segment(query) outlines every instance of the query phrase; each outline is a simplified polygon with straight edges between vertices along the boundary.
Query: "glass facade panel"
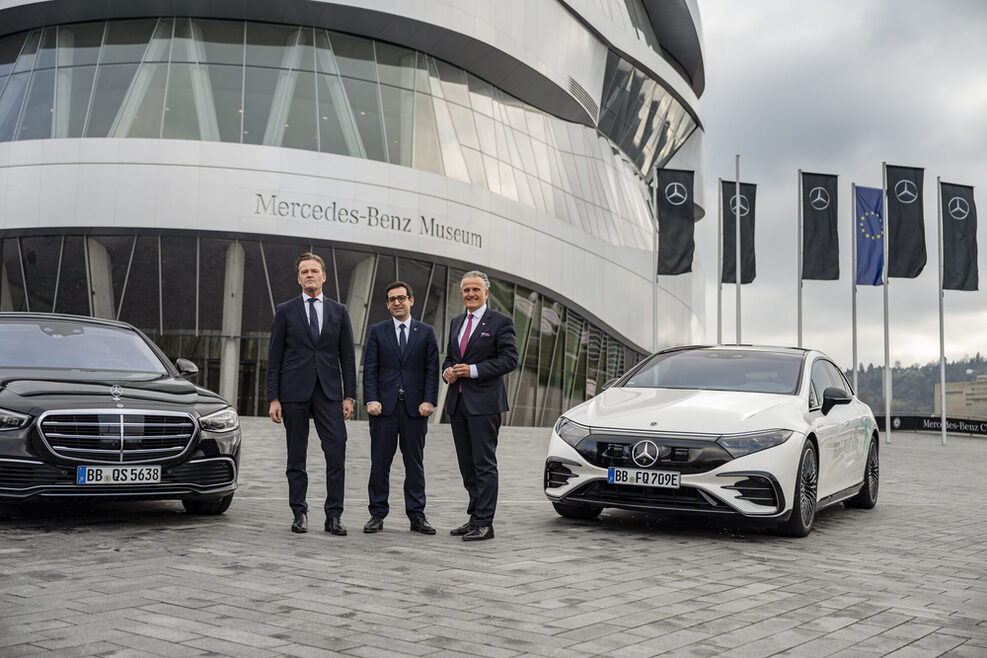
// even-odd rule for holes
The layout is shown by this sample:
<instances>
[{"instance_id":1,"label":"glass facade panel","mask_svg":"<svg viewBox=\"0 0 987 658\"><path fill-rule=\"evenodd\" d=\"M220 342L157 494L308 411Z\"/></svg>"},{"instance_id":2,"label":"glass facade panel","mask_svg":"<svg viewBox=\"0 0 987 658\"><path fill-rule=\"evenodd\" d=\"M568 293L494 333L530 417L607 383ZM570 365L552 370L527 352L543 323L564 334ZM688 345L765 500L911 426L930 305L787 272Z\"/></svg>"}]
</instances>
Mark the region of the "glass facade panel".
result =
<instances>
[{"instance_id":1,"label":"glass facade panel","mask_svg":"<svg viewBox=\"0 0 987 658\"><path fill-rule=\"evenodd\" d=\"M58 278L57 297L54 301L54 310L59 313L65 313L83 315L89 315L91 311L89 293L86 246L84 236L66 236L61 249L61 259ZM32 284L28 278L29 290ZM38 310L32 306L31 310Z\"/></svg>"},{"instance_id":2,"label":"glass facade panel","mask_svg":"<svg viewBox=\"0 0 987 658\"><path fill-rule=\"evenodd\" d=\"M286 68L285 64L289 60L298 39L298 28L286 26L248 22L246 26L246 45L245 62L247 66Z\"/></svg>"},{"instance_id":3,"label":"glass facade panel","mask_svg":"<svg viewBox=\"0 0 987 658\"><path fill-rule=\"evenodd\" d=\"M414 129L414 92L405 89L401 89L381 84L380 89L384 124L389 162L410 167L413 163Z\"/></svg>"},{"instance_id":4,"label":"glass facade panel","mask_svg":"<svg viewBox=\"0 0 987 658\"><path fill-rule=\"evenodd\" d=\"M319 147L322 152L356 156L362 156L361 143L351 116L348 103L340 80L336 76L318 75L318 119Z\"/></svg>"},{"instance_id":5,"label":"glass facade panel","mask_svg":"<svg viewBox=\"0 0 987 658\"><path fill-rule=\"evenodd\" d=\"M245 69L244 88L243 115L243 129L242 142L250 144L261 144L270 143L266 137L269 126L269 116L271 112L275 90L282 73L276 69L251 67Z\"/></svg>"},{"instance_id":6,"label":"glass facade panel","mask_svg":"<svg viewBox=\"0 0 987 658\"><path fill-rule=\"evenodd\" d=\"M144 55L144 62L168 62L170 58L174 61L191 61L191 59L184 59L172 56L175 52L179 52L182 45L188 53L192 53L189 32L189 19L180 19L176 21L170 18L162 18L158 22L152 35L150 43ZM173 42L173 31L177 37L179 32L185 34L184 40L178 38Z\"/></svg>"},{"instance_id":7,"label":"glass facade panel","mask_svg":"<svg viewBox=\"0 0 987 658\"><path fill-rule=\"evenodd\" d=\"M117 136L155 138L160 137L165 88L168 75L168 64L152 64L139 68L131 89L117 118L118 122L113 134ZM193 139L199 139L197 134Z\"/></svg>"},{"instance_id":8,"label":"glass facade panel","mask_svg":"<svg viewBox=\"0 0 987 658\"><path fill-rule=\"evenodd\" d=\"M26 33L22 33L0 38L0 78L7 75L11 72L25 42Z\"/></svg>"},{"instance_id":9,"label":"glass facade panel","mask_svg":"<svg viewBox=\"0 0 987 658\"><path fill-rule=\"evenodd\" d=\"M116 126L118 113L131 85L138 67L137 64L118 64L107 66L100 66L97 75L90 113L85 133L86 137L107 137Z\"/></svg>"},{"instance_id":10,"label":"glass facade panel","mask_svg":"<svg viewBox=\"0 0 987 658\"><path fill-rule=\"evenodd\" d=\"M57 61L59 67L86 65L93 65L97 63L100 48L102 44L105 22L98 22L60 26L58 30L58 54ZM2 52L2 45L0 45L0 52Z\"/></svg>"},{"instance_id":11,"label":"glass facade panel","mask_svg":"<svg viewBox=\"0 0 987 658\"><path fill-rule=\"evenodd\" d=\"M384 85L390 85L414 91L415 85L416 59L416 51L411 50L383 42L375 42L375 49L379 81Z\"/></svg>"},{"instance_id":12,"label":"glass facade panel","mask_svg":"<svg viewBox=\"0 0 987 658\"><path fill-rule=\"evenodd\" d=\"M30 74L25 73L11 75L7 80L0 97L0 141L11 141L14 137L17 121L20 115Z\"/></svg>"},{"instance_id":13,"label":"glass facade panel","mask_svg":"<svg viewBox=\"0 0 987 658\"><path fill-rule=\"evenodd\" d=\"M56 83L56 103L54 136L58 138L75 137L81 137L85 126L85 121L92 94L92 89L96 70L96 66L82 66L70 68L58 68Z\"/></svg>"},{"instance_id":14,"label":"glass facade panel","mask_svg":"<svg viewBox=\"0 0 987 658\"><path fill-rule=\"evenodd\" d=\"M36 58L41 36L41 30L32 30L28 35L12 72L16 73L29 71L33 69Z\"/></svg>"},{"instance_id":15,"label":"glass facade panel","mask_svg":"<svg viewBox=\"0 0 987 658\"><path fill-rule=\"evenodd\" d=\"M35 72L31 80L31 84L22 113L21 122L16 134L16 139L45 139L51 136L54 107L54 69L49 69Z\"/></svg>"},{"instance_id":16,"label":"glass facade panel","mask_svg":"<svg viewBox=\"0 0 987 658\"><path fill-rule=\"evenodd\" d=\"M353 110L353 116L360 136L365 158L382 161L387 161L385 146L382 133L382 120L377 85L366 81L347 78L343 78L343 84L348 101Z\"/></svg>"},{"instance_id":17,"label":"glass facade panel","mask_svg":"<svg viewBox=\"0 0 987 658\"><path fill-rule=\"evenodd\" d=\"M345 77L350 77L377 82L373 40L336 32L330 32L330 39L337 66L340 74Z\"/></svg>"},{"instance_id":18,"label":"glass facade panel","mask_svg":"<svg viewBox=\"0 0 987 658\"><path fill-rule=\"evenodd\" d=\"M43 237L20 237L20 248L23 260L23 269L25 277L29 283L28 291L30 307L33 311L52 312L57 287L63 243L63 238L56 236L45 236Z\"/></svg>"},{"instance_id":19,"label":"glass facade panel","mask_svg":"<svg viewBox=\"0 0 987 658\"><path fill-rule=\"evenodd\" d=\"M196 258L197 238L190 236L174 236L166 235L161 237L161 290L162 322L164 330L187 334L196 334L196 293L198 289Z\"/></svg>"},{"instance_id":20,"label":"glass facade panel","mask_svg":"<svg viewBox=\"0 0 987 658\"><path fill-rule=\"evenodd\" d=\"M415 93L415 125L414 148L414 168L442 175L443 171L434 114L430 97L420 93Z\"/></svg>"},{"instance_id":21,"label":"glass facade panel","mask_svg":"<svg viewBox=\"0 0 987 658\"><path fill-rule=\"evenodd\" d=\"M157 19L140 19L132 20L108 21L105 38L99 63L104 64L138 62L142 60L157 23Z\"/></svg>"},{"instance_id":22,"label":"glass facade panel","mask_svg":"<svg viewBox=\"0 0 987 658\"><path fill-rule=\"evenodd\" d=\"M286 109L283 136L280 144L285 147L312 150L318 150L318 132L316 126L317 113L316 84L314 73L298 71L290 74L290 85L292 89L290 96L290 105Z\"/></svg>"},{"instance_id":23,"label":"glass facade panel","mask_svg":"<svg viewBox=\"0 0 987 658\"><path fill-rule=\"evenodd\" d=\"M244 55L244 23L236 21L206 20L196 19L191 22L191 29L194 40L197 61L201 63L242 65Z\"/></svg>"}]
</instances>

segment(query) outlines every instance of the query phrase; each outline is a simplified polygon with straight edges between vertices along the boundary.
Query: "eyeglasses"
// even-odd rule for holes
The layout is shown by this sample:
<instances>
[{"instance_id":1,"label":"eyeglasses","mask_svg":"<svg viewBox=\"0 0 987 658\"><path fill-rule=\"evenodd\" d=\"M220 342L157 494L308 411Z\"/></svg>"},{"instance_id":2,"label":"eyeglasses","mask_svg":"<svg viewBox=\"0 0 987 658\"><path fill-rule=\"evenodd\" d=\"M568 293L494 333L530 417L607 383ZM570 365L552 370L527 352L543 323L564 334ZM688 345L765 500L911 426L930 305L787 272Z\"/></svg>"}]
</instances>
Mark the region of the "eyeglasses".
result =
<instances>
[{"instance_id":1,"label":"eyeglasses","mask_svg":"<svg viewBox=\"0 0 987 658\"><path fill-rule=\"evenodd\" d=\"M391 304L396 303L403 303L409 299L410 296L402 295L387 297L387 303Z\"/></svg>"}]
</instances>

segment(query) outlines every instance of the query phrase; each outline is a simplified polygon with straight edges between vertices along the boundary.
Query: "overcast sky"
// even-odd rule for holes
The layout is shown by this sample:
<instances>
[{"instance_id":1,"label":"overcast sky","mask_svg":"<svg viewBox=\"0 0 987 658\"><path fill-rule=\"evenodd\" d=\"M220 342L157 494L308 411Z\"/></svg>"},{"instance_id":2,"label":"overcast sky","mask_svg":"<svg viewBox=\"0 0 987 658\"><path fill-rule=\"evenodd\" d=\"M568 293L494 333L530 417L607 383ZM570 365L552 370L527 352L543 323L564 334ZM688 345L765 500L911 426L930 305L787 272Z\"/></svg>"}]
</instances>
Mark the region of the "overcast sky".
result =
<instances>
[{"instance_id":1,"label":"overcast sky","mask_svg":"<svg viewBox=\"0 0 987 658\"><path fill-rule=\"evenodd\" d=\"M734 180L734 155L740 154L741 181L757 184L756 239L757 278L742 288L742 342L793 345L797 342L797 171L839 174L840 281L805 281L803 288L803 345L828 351L844 368L852 364L850 184L881 187L881 163L925 168L925 222L928 263L917 279L893 278L890 287L890 362L925 364L939 359L936 176L947 182L976 186L979 221L981 292L945 292L945 336L948 361L987 352L987 226L987 2L976 0L817 0L809 3L786 0L699 0L705 43L706 90L700 101L705 133L705 218L696 225L697 255L707 271L707 339L715 342L717 330L716 297L717 179ZM858 291L858 362L884 363L882 287L859 286ZM736 340L735 286L723 285L723 342Z\"/></svg>"}]
</instances>

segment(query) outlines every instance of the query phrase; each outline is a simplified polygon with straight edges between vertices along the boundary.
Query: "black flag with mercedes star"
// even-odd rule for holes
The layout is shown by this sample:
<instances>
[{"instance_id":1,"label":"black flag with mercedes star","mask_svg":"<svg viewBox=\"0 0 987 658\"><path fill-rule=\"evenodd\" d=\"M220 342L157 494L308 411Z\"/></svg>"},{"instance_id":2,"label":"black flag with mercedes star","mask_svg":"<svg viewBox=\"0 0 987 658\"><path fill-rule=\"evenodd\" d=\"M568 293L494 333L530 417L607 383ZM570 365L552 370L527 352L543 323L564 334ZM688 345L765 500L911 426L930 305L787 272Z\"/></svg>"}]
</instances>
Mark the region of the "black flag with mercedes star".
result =
<instances>
[{"instance_id":1,"label":"black flag with mercedes star","mask_svg":"<svg viewBox=\"0 0 987 658\"><path fill-rule=\"evenodd\" d=\"M736 228L735 213L739 207L741 235L740 239L741 253L741 285L753 282L756 272L754 241L756 184L740 183L740 197L736 196L736 183L723 180L721 190L723 204L723 250L722 283L735 283L736 239Z\"/></svg>"},{"instance_id":2,"label":"black flag with mercedes star","mask_svg":"<svg viewBox=\"0 0 987 658\"><path fill-rule=\"evenodd\" d=\"M838 179L836 175L819 174L802 172L802 211L803 223L802 246L802 278L816 280L839 280L839 243L837 221L837 203Z\"/></svg>"},{"instance_id":3,"label":"black flag with mercedes star","mask_svg":"<svg viewBox=\"0 0 987 658\"><path fill-rule=\"evenodd\" d=\"M941 183L942 220L943 224L943 289L974 291L978 290L978 276L977 217L973 187L947 183Z\"/></svg>"},{"instance_id":4,"label":"black flag with mercedes star","mask_svg":"<svg viewBox=\"0 0 987 658\"><path fill-rule=\"evenodd\" d=\"M659 232L658 275L674 275L691 272L695 247L694 236L695 221L693 207L694 172L681 170L658 169L657 197Z\"/></svg>"},{"instance_id":5,"label":"black flag with mercedes star","mask_svg":"<svg viewBox=\"0 0 987 658\"><path fill-rule=\"evenodd\" d=\"M886 169L887 177L887 210L889 230L888 257L888 277L915 278L921 273L927 261L925 238L923 201L923 189L924 169L888 165Z\"/></svg>"}]
</instances>

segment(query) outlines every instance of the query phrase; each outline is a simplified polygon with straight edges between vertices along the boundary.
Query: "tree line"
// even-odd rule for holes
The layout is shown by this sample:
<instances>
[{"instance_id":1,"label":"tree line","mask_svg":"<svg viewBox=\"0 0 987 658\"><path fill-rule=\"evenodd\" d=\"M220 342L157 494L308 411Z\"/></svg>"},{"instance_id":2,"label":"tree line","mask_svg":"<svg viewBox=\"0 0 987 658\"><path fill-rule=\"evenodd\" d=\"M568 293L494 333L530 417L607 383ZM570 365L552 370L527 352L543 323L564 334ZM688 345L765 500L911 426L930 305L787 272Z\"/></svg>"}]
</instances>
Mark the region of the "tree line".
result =
<instances>
[{"instance_id":1,"label":"tree line","mask_svg":"<svg viewBox=\"0 0 987 658\"><path fill-rule=\"evenodd\" d=\"M934 362L923 365L902 366L900 362L896 362L891 369L892 379L892 413L934 414L935 410L935 386L940 383L940 362ZM861 363L858 368L857 396L871 407L875 414L882 414L884 410L884 366L871 364L865 366ZM978 352L974 357L946 363L945 371L947 383L970 381L976 380L978 375L987 375L987 360ZM853 371L848 369L845 373L849 381L853 383Z\"/></svg>"}]
</instances>

